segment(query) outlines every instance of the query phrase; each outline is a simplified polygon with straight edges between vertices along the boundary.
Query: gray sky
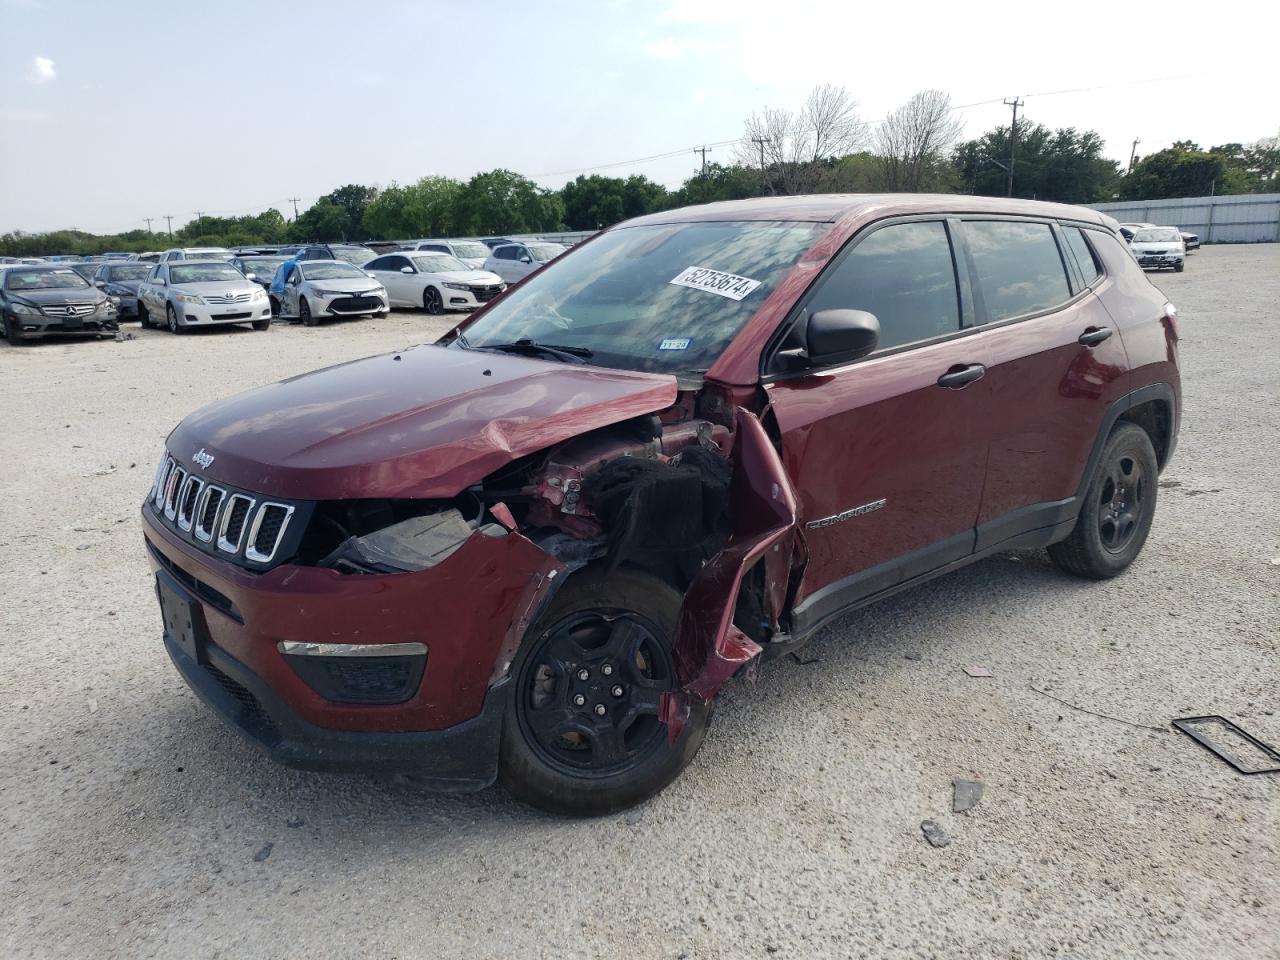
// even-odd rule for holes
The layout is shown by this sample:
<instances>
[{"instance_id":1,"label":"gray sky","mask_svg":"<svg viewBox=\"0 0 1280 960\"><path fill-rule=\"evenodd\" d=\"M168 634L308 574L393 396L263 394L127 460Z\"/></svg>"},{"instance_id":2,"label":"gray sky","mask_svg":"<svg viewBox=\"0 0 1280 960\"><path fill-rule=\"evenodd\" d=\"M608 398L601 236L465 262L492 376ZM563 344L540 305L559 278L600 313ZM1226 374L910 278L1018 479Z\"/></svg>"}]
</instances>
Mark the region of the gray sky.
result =
<instances>
[{"instance_id":1,"label":"gray sky","mask_svg":"<svg viewBox=\"0 0 1280 960\"><path fill-rule=\"evenodd\" d=\"M1078 0L1065 4L782 2L751 0L616 0L503 3L313 0L304 2L0 0L0 231L77 227L102 233L139 228L143 218L173 214L175 227L201 211L212 214L252 213L273 205L289 216L291 196L303 207L339 184L407 182L432 172L461 178L502 165L554 188L591 167L679 151L678 156L599 169L614 176L641 173L674 187L696 168L691 146L739 137L748 114L764 105L797 107L814 84L846 85L866 120L876 120L921 88L943 88L956 104L998 101L958 111L969 137L1009 119L1000 97L1025 96L1027 117L1047 125L1098 129L1112 157L1126 161L1135 136L1142 154L1187 137L1205 146L1280 133L1275 63L1280 3L1253 0L1216 10L1201 3ZM729 162L733 147L717 146L708 159Z\"/></svg>"}]
</instances>

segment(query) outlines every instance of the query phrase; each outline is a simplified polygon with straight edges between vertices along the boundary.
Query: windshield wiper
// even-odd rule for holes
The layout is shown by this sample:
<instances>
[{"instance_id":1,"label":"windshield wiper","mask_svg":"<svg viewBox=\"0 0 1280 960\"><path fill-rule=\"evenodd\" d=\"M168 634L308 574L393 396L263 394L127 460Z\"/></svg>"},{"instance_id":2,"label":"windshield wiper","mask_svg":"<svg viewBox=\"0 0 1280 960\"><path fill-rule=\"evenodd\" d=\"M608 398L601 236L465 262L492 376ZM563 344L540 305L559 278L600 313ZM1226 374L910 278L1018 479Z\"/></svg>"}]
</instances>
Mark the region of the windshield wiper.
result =
<instances>
[{"instance_id":1,"label":"windshield wiper","mask_svg":"<svg viewBox=\"0 0 1280 960\"><path fill-rule=\"evenodd\" d=\"M549 344L534 341L526 337L510 343L501 344L463 345L473 349L484 349L518 353L543 353L576 363L582 363L594 356L594 352L588 348L577 346Z\"/></svg>"}]
</instances>

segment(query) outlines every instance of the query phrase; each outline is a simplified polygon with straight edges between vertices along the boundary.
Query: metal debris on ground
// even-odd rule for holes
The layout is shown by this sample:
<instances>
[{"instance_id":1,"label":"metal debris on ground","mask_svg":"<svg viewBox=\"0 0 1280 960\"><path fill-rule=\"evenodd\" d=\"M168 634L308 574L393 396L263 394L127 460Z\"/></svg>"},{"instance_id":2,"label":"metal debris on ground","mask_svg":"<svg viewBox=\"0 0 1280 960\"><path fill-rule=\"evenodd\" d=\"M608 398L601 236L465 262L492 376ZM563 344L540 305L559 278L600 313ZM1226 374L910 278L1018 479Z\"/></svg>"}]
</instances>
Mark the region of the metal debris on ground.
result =
<instances>
[{"instance_id":1,"label":"metal debris on ground","mask_svg":"<svg viewBox=\"0 0 1280 960\"><path fill-rule=\"evenodd\" d=\"M980 665L966 665L963 669L968 676L976 678L986 678L993 677L993 673L988 667Z\"/></svg>"},{"instance_id":2,"label":"metal debris on ground","mask_svg":"<svg viewBox=\"0 0 1280 960\"><path fill-rule=\"evenodd\" d=\"M1196 717L1180 718L1172 721L1173 727L1191 738L1226 762L1239 772L1248 775L1280 772L1280 753L1273 747L1250 734L1223 716L1208 715Z\"/></svg>"},{"instance_id":3,"label":"metal debris on ground","mask_svg":"<svg viewBox=\"0 0 1280 960\"><path fill-rule=\"evenodd\" d=\"M797 652L793 652L788 655L794 662L801 665L811 665L821 662L822 657L812 656L805 656Z\"/></svg>"},{"instance_id":4,"label":"metal debris on ground","mask_svg":"<svg viewBox=\"0 0 1280 960\"><path fill-rule=\"evenodd\" d=\"M274 844L270 842L268 842L260 849L255 854L253 858L255 862L264 862L271 854Z\"/></svg>"},{"instance_id":5,"label":"metal debris on ground","mask_svg":"<svg viewBox=\"0 0 1280 960\"><path fill-rule=\"evenodd\" d=\"M951 839L941 826L935 820L927 819L921 823L921 830L926 839L933 847L938 848L946 847L951 841Z\"/></svg>"},{"instance_id":6,"label":"metal debris on ground","mask_svg":"<svg viewBox=\"0 0 1280 960\"><path fill-rule=\"evenodd\" d=\"M980 782L957 778L953 780L953 811L958 813L968 811L977 805L983 796L984 785Z\"/></svg>"}]
</instances>

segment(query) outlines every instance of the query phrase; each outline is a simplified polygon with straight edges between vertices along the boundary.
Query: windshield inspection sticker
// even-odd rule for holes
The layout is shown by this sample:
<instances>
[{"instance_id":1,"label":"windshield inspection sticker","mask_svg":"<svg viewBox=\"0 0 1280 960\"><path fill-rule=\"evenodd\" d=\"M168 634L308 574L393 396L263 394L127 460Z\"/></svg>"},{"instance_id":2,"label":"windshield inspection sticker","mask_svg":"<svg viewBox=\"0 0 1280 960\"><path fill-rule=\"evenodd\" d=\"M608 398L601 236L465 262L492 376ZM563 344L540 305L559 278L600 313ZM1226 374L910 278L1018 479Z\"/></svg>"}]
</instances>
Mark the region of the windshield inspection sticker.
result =
<instances>
[{"instance_id":1,"label":"windshield inspection sticker","mask_svg":"<svg viewBox=\"0 0 1280 960\"><path fill-rule=\"evenodd\" d=\"M692 338L665 338L660 343L658 349L663 351L674 350L680 351L687 350L692 342Z\"/></svg>"},{"instance_id":2,"label":"windshield inspection sticker","mask_svg":"<svg viewBox=\"0 0 1280 960\"><path fill-rule=\"evenodd\" d=\"M760 281L703 267L693 266L687 268L668 283L706 291L739 302L761 285Z\"/></svg>"}]
</instances>

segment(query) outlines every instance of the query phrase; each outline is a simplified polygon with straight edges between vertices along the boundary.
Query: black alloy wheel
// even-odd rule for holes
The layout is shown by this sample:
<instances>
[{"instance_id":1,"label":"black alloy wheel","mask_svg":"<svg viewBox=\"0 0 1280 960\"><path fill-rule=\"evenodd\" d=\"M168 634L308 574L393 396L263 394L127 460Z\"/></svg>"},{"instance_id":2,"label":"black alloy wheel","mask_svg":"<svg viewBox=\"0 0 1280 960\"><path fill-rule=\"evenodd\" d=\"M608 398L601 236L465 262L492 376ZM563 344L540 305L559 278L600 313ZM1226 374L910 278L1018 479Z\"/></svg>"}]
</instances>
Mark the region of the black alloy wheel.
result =
<instances>
[{"instance_id":1,"label":"black alloy wheel","mask_svg":"<svg viewBox=\"0 0 1280 960\"><path fill-rule=\"evenodd\" d=\"M1104 548L1113 553L1120 553L1131 543L1137 531L1143 513L1146 481L1141 463L1133 455L1121 455L1105 466L1103 481L1100 485L1097 518L1099 538Z\"/></svg>"},{"instance_id":2,"label":"black alloy wheel","mask_svg":"<svg viewBox=\"0 0 1280 960\"><path fill-rule=\"evenodd\" d=\"M313 316L307 300L304 297L299 300L299 320L306 326L316 326L318 322Z\"/></svg>"},{"instance_id":3,"label":"black alloy wheel","mask_svg":"<svg viewBox=\"0 0 1280 960\"><path fill-rule=\"evenodd\" d=\"M442 297L438 289L432 286L428 286L424 291L424 308L429 314L436 315L441 315L444 311L444 305Z\"/></svg>"}]
</instances>

